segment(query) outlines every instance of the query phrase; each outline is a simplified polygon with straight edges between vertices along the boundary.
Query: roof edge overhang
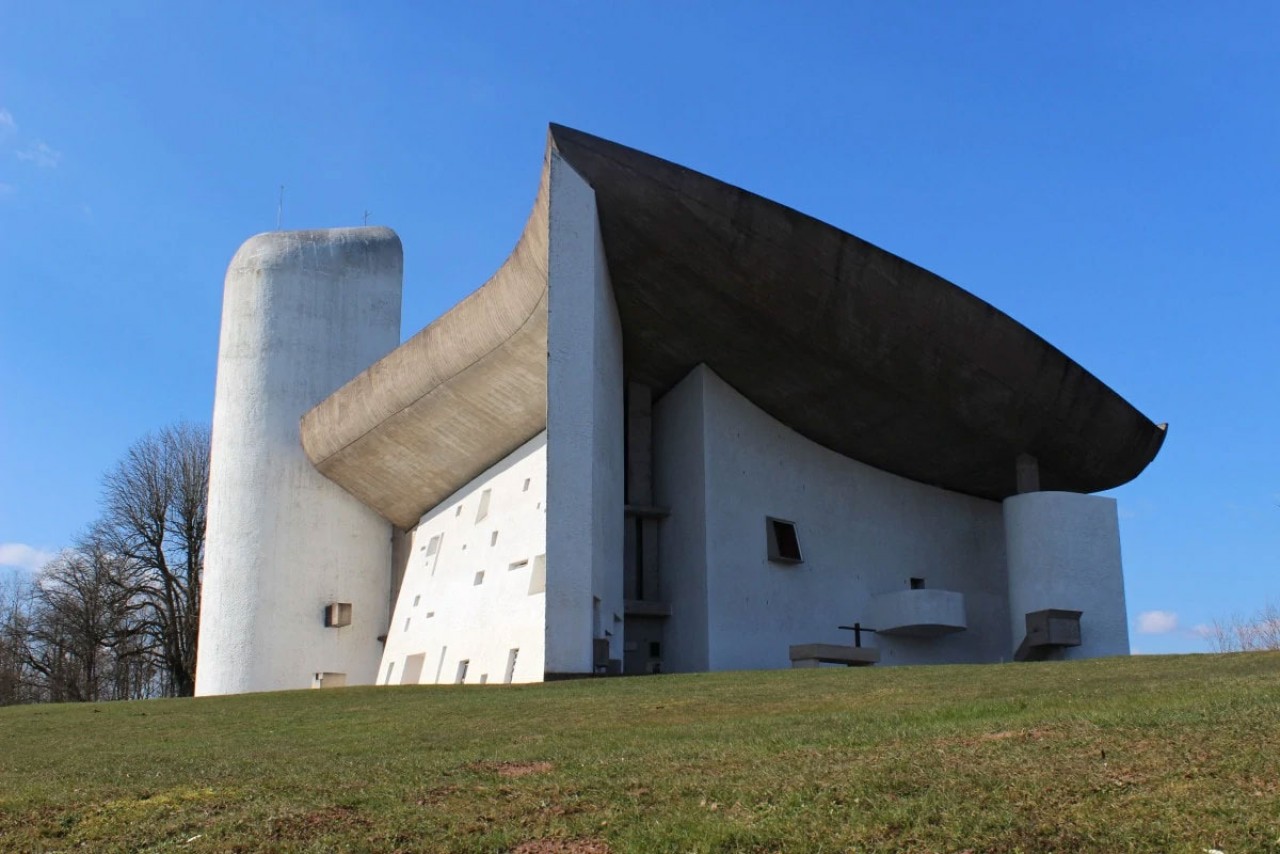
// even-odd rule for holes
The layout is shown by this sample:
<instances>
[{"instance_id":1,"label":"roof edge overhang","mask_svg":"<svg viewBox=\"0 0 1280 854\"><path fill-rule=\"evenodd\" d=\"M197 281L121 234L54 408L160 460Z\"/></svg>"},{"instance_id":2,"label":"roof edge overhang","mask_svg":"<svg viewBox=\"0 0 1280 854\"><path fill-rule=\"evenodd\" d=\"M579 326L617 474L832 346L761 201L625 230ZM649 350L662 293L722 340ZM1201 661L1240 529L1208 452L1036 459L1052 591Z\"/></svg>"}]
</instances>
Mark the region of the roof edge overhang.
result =
<instances>
[{"instance_id":1,"label":"roof edge overhang","mask_svg":"<svg viewBox=\"0 0 1280 854\"><path fill-rule=\"evenodd\" d=\"M1091 374L1027 328L967 291L878 247L792 209L659 158L562 126L551 124L536 201L515 248L500 269L480 288L302 417L302 445L317 469L396 525L412 528L424 513L546 427L550 161L557 154L593 187L623 332L625 371L660 394L703 362L768 414L815 442L857 460L917 481L997 501L1016 492L1016 458L1023 453L1038 458L1042 488L1091 493L1123 484L1139 474L1158 452L1167 433Z\"/></svg>"}]
</instances>

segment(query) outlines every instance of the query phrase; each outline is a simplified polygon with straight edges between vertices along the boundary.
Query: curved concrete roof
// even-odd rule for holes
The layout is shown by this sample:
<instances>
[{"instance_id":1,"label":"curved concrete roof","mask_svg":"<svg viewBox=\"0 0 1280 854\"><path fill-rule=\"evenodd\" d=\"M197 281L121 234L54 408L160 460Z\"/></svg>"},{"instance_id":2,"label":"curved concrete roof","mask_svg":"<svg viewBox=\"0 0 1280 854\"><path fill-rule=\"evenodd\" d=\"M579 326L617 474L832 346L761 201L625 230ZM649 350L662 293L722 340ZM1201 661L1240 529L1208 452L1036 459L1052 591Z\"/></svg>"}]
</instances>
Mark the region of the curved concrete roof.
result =
<instances>
[{"instance_id":1,"label":"curved concrete roof","mask_svg":"<svg viewBox=\"0 0 1280 854\"><path fill-rule=\"evenodd\" d=\"M317 468L398 525L412 526L421 514L546 426L547 221L550 153L555 151L593 186L623 333L625 373L662 393L703 362L762 409L815 442L860 461L918 481L986 498L1001 499L1016 492L1016 457L1025 453L1038 458L1042 489L1093 492L1124 484L1142 471L1158 452L1166 432L1052 345L987 303L914 264L804 214L691 170L588 134L552 125L537 202L513 254L483 287L303 417L303 445Z\"/></svg>"}]
</instances>

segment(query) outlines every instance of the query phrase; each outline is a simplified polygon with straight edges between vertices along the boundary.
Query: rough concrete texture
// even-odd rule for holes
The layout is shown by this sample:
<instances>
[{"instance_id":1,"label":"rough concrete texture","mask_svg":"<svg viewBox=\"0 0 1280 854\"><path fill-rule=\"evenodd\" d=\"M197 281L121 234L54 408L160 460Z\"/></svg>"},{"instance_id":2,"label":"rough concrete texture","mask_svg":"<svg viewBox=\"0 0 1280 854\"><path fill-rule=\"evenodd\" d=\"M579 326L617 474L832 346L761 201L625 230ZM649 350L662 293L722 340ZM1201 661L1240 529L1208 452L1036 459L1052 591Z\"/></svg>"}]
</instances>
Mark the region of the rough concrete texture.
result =
<instances>
[{"instance_id":1,"label":"rough concrete texture","mask_svg":"<svg viewBox=\"0 0 1280 854\"><path fill-rule=\"evenodd\" d=\"M386 629L391 525L315 470L298 445L298 418L373 361L394 348L399 340L402 252L399 238L386 227L263 233L244 243L227 270L212 433L212 455L196 692L203 695L309 687L316 673L328 673L325 683L372 683L381 651L377 638ZM323 609L333 601L353 604L352 625L337 629L323 626Z\"/></svg>"},{"instance_id":2,"label":"rough concrete texture","mask_svg":"<svg viewBox=\"0 0 1280 854\"><path fill-rule=\"evenodd\" d=\"M1093 493L1135 478L1158 452L1166 433L1104 384L1037 335L978 298L920 267L801 213L683 167L587 134L552 125L538 198L514 253L482 288L306 416L302 427L306 451L320 470L400 526L413 525L422 513L546 426L547 186L552 150L592 186L623 335L627 377L663 394L698 364L705 364L769 414L824 447L910 479L993 500L1016 494L1019 455L1036 458L1041 488Z\"/></svg>"},{"instance_id":3,"label":"rough concrete texture","mask_svg":"<svg viewBox=\"0 0 1280 854\"><path fill-rule=\"evenodd\" d=\"M512 254L488 282L382 360L378 361L302 418L302 444L316 468L398 526L410 529L427 511L546 427L547 379L547 270L549 169L545 169L532 213Z\"/></svg>"}]
</instances>

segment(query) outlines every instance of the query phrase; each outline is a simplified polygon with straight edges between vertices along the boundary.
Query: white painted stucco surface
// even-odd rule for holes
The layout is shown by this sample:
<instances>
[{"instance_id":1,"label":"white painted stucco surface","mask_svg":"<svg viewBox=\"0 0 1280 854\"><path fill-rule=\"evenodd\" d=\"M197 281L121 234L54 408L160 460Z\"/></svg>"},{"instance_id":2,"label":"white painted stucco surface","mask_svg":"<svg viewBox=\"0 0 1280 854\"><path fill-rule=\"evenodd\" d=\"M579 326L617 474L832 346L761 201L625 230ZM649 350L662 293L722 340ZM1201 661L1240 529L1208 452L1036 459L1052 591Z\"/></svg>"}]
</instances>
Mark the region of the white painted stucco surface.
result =
<instances>
[{"instance_id":1,"label":"white painted stucco surface","mask_svg":"<svg viewBox=\"0 0 1280 854\"><path fill-rule=\"evenodd\" d=\"M698 368L654 403L653 409L654 503L669 509L670 515L659 523L659 599L670 603L671 615L666 621L662 665L667 672L698 672L708 670L708 612L707 583L705 431L704 427L705 387L709 371Z\"/></svg>"},{"instance_id":2,"label":"white painted stucco surface","mask_svg":"<svg viewBox=\"0 0 1280 854\"><path fill-rule=\"evenodd\" d=\"M1009 572L1010 624L1015 646L1025 637L1025 613L1054 607L1081 611L1081 646L1055 652L1053 658L1082 658L1130 654L1117 508L1114 498L1062 492L1034 492L1010 497L1003 502Z\"/></svg>"},{"instance_id":3,"label":"white painted stucco surface","mask_svg":"<svg viewBox=\"0 0 1280 854\"><path fill-rule=\"evenodd\" d=\"M658 502L673 509L660 531L663 590L671 592L672 608L666 654L668 670L702 669L700 658L713 670L789 667L788 646L803 643L852 643L851 633L836 627L868 620L869 601L875 596L909 588L910 577L924 578L927 586L964 594L969 629L934 639L864 637L864 644L880 647L882 664L997 661L1012 659L1005 567L1003 519L1000 504L917 483L856 462L809 441L755 407L705 366L698 367L655 406ZM795 521L805 562L796 566L769 562L766 549L765 516ZM696 610L706 601L706 652L701 651ZM703 499L689 494L698 490L697 446L701 443ZM705 542L700 542L696 516L700 502L705 511Z\"/></svg>"},{"instance_id":4,"label":"white painted stucco surface","mask_svg":"<svg viewBox=\"0 0 1280 854\"><path fill-rule=\"evenodd\" d=\"M213 421L209 503L196 688L199 696L309 687L317 672L344 673L347 684L372 683L382 649L376 638L385 630L390 566L390 525L313 468L301 448L298 423L302 414L399 343L402 253L399 237L383 227L304 232L271 232L249 239L234 256L226 275ZM323 626L323 608L332 601L353 603L353 625L335 629Z\"/></svg>"},{"instance_id":5,"label":"white painted stucco surface","mask_svg":"<svg viewBox=\"0 0 1280 854\"><path fill-rule=\"evenodd\" d=\"M547 538L546 672L578 675L593 670L592 638L609 636L611 658L622 658L624 494L624 416L621 330L598 223L594 190L553 151L551 155L550 204L548 353Z\"/></svg>"},{"instance_id":6,"label":"white painted stucco surface","mask_svg":"<svg viewBox=\"0 0 1280 854\"><path fill-rule=\"evenodd\" d=\"M378 684L429 684L457 682L460 662L467 661L465 683L503 683L512 650L518 650L512 682L540 681L543 676L545 607L546 595L537 575L544 570L546 554L546 435L545 431L497 463L422 517L420 524L409 533L409 556L379 671ZM422 667L415 679L412 666L414 656L421 656ZM487 503L487 514L478 519L482 505Z\"/></svg>"}]
</instances>

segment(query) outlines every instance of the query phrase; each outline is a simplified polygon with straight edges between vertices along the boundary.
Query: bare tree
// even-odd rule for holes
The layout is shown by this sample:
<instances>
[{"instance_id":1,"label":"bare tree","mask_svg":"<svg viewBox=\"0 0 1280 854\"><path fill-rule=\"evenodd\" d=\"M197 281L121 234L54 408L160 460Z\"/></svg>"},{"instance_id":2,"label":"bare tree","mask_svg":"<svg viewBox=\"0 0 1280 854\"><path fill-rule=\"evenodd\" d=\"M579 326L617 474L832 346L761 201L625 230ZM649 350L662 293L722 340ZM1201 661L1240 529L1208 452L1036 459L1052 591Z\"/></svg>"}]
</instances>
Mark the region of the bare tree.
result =
<instances>
[{"instance_id":1,"label":"bare tree","mask_svg":"<svg viewBox=\"0 0 1280 854\"><path fill-rule=\"evenodd\" d=\"M146 667L147 647L137 642L146 631L141 612L144 606L131 587L131 569L126 558L111 552L103 543L89 536L77 548L65 550L42 570L37 579L27 620L25 663L33 681L37 683L39 698L55 701L89 701L130 698L128 671Z\"/></svg>"},{"instance_id":2,"label":"bare tree","mask_svg":"<svg viewBox=\"0 0 1280 854\"><path fill-rule=\"evenodd\" d=\"M29 580L15 572L0 580L0 706L31 702L41 699L33 684L28 666L28 634L34 598L34 584Z\"/></svg>"},{"instance_id":3,"label":"bare tree","mask_svg":"<svg viewBox=\"0 0 1280 854\"><path fill-rule=\"evenodd\" d=\"M1273 604L1268 604L1250 618L1235 616L1225 621L1215 620L1207 636L1209 642L1216 652L1280 650L1280 608Z\"/></svg>"},{"instance_id":4,"label":"bare tree","mask_svg":"<svg viewBox=\"0 0 1280 854\"><path fill-rule=\"evenodd\" d=\"M104 511L95 533L113 552L127 558L133 571L133 590L149 608L147 624L155 640L169 684L167 693L190 697L194 688L201 569L203 561L208 485L210 437L206 427L180 423L147 436L130 447L119 464L106 475L104 482Z\"/></svg>"}]
</instances>

